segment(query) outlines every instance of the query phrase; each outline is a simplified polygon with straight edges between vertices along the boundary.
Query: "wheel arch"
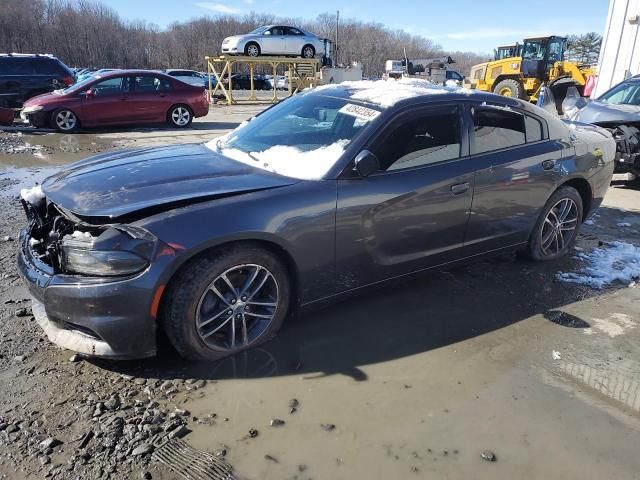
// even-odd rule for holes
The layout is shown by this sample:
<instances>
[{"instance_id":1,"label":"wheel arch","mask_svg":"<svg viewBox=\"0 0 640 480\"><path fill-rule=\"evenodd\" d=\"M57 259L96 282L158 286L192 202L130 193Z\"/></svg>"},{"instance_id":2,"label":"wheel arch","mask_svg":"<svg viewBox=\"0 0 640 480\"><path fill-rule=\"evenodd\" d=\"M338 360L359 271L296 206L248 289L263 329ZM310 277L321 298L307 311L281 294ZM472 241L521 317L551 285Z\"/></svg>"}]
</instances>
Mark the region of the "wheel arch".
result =
<instances>
[{"instance_id":1,"label":"wheel arch","mask_svg":"<svg viewBox=\"0 0 640 480\"><path fill-rule=\"evenodd\" d=\"M582 221L584 222L587 218L592 206L593 202L593 192L591 186L587 180L580 177L569 179L560 184L557 188L552 194L560 188L566 186L570 186L577 190L581 197L583 204L583 216Z\"/></svg>"},{"instance_id":2,"label":"wheel arch","mask_svg":"<svg viewBox=\"0 0 640 480\"><path fill-rule=\"evenodd\" d=\"M275 255L283 264L290 277L290 290L291 308L297 307L300 297L299 270L292 254L282 245L273 239L247 237L238 239L226 240L213 245L209 245L199 249L194 249L193 253L188 256L182 255L178 257L180 261L176 262L161 283L161 290L160 298L155 301L159 307L157 311L159 315L163 310L170 297L170 293L180 272L193 263L206 256L218 250L234 246L243 245L262 248Z\"/></svg>"}]
</instances>

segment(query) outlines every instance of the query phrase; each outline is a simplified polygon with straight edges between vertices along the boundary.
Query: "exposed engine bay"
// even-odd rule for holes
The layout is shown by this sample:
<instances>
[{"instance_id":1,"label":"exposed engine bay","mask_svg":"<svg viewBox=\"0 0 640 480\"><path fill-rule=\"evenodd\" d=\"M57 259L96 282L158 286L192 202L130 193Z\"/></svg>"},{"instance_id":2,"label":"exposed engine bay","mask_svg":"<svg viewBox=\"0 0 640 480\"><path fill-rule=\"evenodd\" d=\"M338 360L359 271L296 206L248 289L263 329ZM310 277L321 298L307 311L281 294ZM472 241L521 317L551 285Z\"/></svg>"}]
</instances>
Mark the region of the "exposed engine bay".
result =
<instances>
[{"instance_id":1,"label":"exposed engine bay","mask_svg":"<svg viewBox=\"0 0 640 480\"><path fill-rule=\"evenodd\" d=\"M148 266L154 252L157 239L144 229L126 224L102 225L93 225L85 222L46 199L40 186L36 186L31 189L23 189L21 193L21 203L29 220L27 248L31 257L50 269L51 274L72 274L104 276L110 276L135 273Z\"/></svg>"},{"instance_id":2,"label":"exposed engine bay","mask_svg":"<svg viewBox=\"0 0 640 480\"><path fill-rule=\"evenodd\" d=\"M616 173L632 173L636 178L640 177L640 123L636 124L616 124L607 123L598 125L609 130L612 134L616 142Z\"/></svg>"}]
</instances>

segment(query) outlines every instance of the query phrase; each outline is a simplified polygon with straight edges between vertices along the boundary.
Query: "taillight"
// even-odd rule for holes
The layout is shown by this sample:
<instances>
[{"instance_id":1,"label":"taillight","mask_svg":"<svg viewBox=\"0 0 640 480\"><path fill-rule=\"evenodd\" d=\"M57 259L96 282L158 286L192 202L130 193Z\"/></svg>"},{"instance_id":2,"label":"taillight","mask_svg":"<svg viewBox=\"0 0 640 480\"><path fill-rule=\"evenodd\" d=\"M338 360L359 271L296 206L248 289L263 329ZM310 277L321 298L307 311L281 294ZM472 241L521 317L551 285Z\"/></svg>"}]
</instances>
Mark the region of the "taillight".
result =
<instances>
[{"instance_id":1,"label":"taillight","mask_svg":"<svg viewBox=\"0 0 640 480\"><path fill-rule=\"evenodd\" d=\"M71 76L66 76L62 78L63 83L67 86L70 86L74 84L74 78Z\"/></svg>"}]
</instances>

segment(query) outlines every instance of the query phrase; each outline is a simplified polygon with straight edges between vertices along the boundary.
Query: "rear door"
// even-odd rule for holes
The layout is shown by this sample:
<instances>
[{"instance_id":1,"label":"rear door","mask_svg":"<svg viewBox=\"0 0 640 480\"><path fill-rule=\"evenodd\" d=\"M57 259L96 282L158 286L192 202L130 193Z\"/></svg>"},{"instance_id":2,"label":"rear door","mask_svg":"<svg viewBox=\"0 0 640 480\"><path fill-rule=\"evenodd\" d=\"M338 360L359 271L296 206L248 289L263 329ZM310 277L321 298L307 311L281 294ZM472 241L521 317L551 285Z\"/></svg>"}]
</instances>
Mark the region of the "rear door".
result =
<instances>
[{"instance_id":1,"label":"rear door","mask_svg":"<svg viewBox=\"0 0 640 480\"><path fill-rule=\"evenodd\" d=\"M128 104L130 96L130 80L128 76L117 76L91 83L85 91L85 95L82 101L80 115L81 123L86 126L94 125L120 123L126 121L131 115Z\"/></svg>"},{"instance_id":2,"label":"rear door","mask_svg":"<svg viewBox=\"0 0 640 480\"><path fill-rule=\"evenodd\" d=\"M172 82L167 78L163 76L150 74L132 76L132 90L129 107L136 121L143 122L161 122L165 121L167 113L172 104L172 99L171 94L173 90Z\"/></svg>"},{"instance_id":3,"label":"rear door","mask_svg":"<svg viewBox=\"0 0 640 480\"><path fill-rule=\"evenodd\" d=\"M473 165L468 159L468 142L459 108L456 104L436 107L414 108L393 119L368 147L380 159L381 169L367 178L353 177L338 180L338 191L336 227L336 262L338 291L343 291L447 262L458 257L463 247L464 237L473 195Z\"/></svg>"},{"instance_id":4,"label":"rear door","mask_svg":"<svg viewBox=\"0 0 640 480\"><path fill-rule=\"evenodd\" d=\"M301 30L293 27L285 27L286 38L286 42L287 54L294 55L300 55L303 47L306 41L304 34Z\"/></svg>"},{"instance_id":5,"label":"rear door","mask_svg":"<svg viewBox=\"0 0 640 480\"><path fill-rule=\"evenodd\" d=\"M545 120L527 112L486 104L472 104L468 110L470 129L469 133L471 154L470 160L476 168L473 206L465 241L466 254L471 255L526 242L542 208L551 194L559 176L555 163L561 159L562 145L556 141L549 141Z\"/></svg>"},{"instance_id":6,"label":"rear door","mask_svg":"<svg viewBox=\"0 0 640 480\"><path fill-rule=\"evenodd\" d=\"M270 34L264 35L261 41L261 49L263 54L287 54L287 49L286 45L287 37L285 34L285 27L281 26L275 26L269 29Z\"/></svg>"}]
</instances>

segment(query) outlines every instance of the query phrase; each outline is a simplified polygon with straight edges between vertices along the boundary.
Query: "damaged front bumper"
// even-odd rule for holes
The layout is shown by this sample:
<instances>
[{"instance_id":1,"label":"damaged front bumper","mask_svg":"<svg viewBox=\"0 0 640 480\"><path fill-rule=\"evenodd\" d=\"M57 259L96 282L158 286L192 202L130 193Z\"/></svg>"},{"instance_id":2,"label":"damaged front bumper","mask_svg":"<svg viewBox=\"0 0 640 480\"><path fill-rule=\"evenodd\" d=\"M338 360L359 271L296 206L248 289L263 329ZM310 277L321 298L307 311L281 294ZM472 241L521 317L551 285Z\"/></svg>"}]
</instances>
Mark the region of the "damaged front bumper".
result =
<instances>
[{"instance_id":1,"label":"damaged front bumper","mask_svg":"<svg viewBox=\"0 0 640 480\"><path fill-rule=\"evenodd\" d=\"M19 271L26 284L33 299L33 311L37 321L52 342L74 351L93 356L120 359L141 358L156 355L156 323L153 308L153 282L149 270L130 278L97 278L55 273L53 268L36 257L30 244L30 227L21 231L18 261Z\"/></svg>"}]
</instances>

